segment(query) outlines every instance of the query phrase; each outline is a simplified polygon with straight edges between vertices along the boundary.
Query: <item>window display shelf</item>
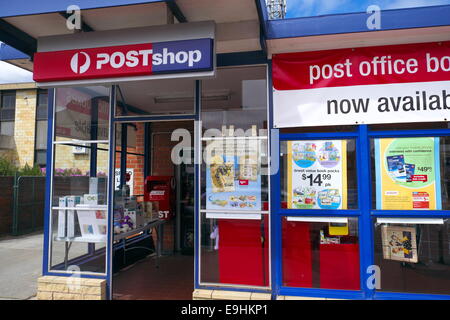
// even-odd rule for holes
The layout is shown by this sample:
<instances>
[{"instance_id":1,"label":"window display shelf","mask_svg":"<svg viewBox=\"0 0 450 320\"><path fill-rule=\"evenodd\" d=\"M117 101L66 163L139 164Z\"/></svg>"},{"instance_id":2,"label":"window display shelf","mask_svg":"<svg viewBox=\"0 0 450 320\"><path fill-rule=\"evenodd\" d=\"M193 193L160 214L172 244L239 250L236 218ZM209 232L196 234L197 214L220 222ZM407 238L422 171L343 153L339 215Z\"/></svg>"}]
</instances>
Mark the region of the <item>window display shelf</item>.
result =
<instances>
[{"instance_id":1,"label":"window display shelf","mask_svg":"<svg viewBox=\"0 0 450 320\"><path fill-rule=\"evenodd\" d=\"M82 206L78 205L75 207L52 207L52 210L67 210L86 211L90 211L94 210L107 211L107 206L86 206L80 207Z\"/></svg>"},{"instance_id":2,"label":"window display shelf","mask_svg":"<svg viewBox=\"0 0 450 320\"><path fill-rule=\"evenodd\" d=\"M261 220L261 214L255 213L206 213L206 218L209 219L229 219L248 220Z\"/></svg>"},{"instance_id":3,"label":"window display shelf","mask_svg":"<svg viewBox=\"0 0 450 320\"><path fill-rule=\"evenodd\" d=\"M164 223L166 221L162 220L155 220L150 222L146 225L142 227L130 230L130 231L124 233L116 234L114 236L114 241L118 241L132 236L151 229L156 227Z\"/></svg>"},{"instance_id":4,"label":"window display shelf","mask_svg":"<svg viewBox=\"0 0 450 320\"><path fill-rule=\"evenodd\" d=\"M106 237L101 238L97 237L57 237L56 235L53 239L55 240L53 241L68 242L88 243L106 243Z\"/></svg>"},{"instance_id":5,"label":"window display shelf","mask_svg":"<svg viewBox=\"0 0 450 320\"><path fill-rule=\"evenodd\" d=\"M406 218L377 218L377 223L382 223L403 224L434 224L443 225L444 223L444 219L426 218L408 218L404 217Z\"/></svg>"}]
</instances>

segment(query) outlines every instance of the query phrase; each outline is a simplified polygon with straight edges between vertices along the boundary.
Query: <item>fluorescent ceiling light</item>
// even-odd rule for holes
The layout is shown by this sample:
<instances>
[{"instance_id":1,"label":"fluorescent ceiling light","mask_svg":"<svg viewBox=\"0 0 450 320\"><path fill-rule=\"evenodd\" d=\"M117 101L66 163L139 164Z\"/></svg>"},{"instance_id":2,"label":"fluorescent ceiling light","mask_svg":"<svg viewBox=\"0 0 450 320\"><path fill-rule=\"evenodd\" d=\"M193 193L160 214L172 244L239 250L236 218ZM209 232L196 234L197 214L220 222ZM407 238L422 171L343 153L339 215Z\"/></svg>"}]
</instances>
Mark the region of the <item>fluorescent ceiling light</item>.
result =
<instances>
[{"instance_id":1,"label":"fluorescent ceiling light","mask_svg":"<svg viewBox=\"0 0 450 320\"><path fill-rule=\"evenodd\" d=\"M154 104L163 103L173 103L190 102L194 102L194 96L190 94L174 94L154 97ZM228 101L232 98L229 90L219 90L217 91L209 91L203 92L202 97L202 101Z\"/></svg>"}]
</instances>

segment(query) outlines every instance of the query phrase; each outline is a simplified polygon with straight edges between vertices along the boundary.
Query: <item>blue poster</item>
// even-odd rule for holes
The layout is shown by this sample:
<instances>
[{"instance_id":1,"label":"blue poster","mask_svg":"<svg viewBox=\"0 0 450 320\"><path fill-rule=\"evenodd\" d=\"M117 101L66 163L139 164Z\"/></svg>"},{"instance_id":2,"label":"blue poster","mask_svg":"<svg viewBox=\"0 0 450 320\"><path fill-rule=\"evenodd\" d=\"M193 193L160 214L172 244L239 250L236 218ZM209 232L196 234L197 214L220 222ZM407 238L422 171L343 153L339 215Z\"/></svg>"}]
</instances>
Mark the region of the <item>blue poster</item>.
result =
<instances>
[{"instance_id":1,"label":"blue poster","mask_svg":"<svg viewBox=\"0 0 450 320\"><path fill-rule=\"evenodd\" d=\"M244 210L261 211L261 178L258 172L258 166L257 161L244 161L243 157L233 156L216 155L212 159L210 164L206 170L206 209L223 210Z\"/></svg>"}]
</instances>

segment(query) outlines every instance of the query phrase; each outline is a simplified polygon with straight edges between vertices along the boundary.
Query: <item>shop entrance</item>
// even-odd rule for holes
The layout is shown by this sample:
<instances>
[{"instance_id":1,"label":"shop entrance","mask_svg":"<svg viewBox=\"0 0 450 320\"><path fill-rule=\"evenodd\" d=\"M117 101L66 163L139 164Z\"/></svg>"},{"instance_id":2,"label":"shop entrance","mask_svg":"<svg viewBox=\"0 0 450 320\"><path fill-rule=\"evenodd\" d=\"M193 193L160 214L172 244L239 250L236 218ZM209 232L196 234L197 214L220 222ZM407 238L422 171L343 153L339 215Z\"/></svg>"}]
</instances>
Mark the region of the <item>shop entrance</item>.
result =
<instances>
[{"instance_id":1,"label":"shop entrance","mask_svg":"<svg viewBox=\"0 0 450 320\"><path fill-rule=\"evenodd\" d=\"M194 286L194 178L193 150L194 122L190 121L169 121L131 122L116 124L116 176L114 202L114 222L113 279L112 283L113 299L127 299L164 300L191 299ZM189 137L192 144L180 149L180 133ZM179 161L191 157L192 161Z\"/></svg>"}]
</instances>

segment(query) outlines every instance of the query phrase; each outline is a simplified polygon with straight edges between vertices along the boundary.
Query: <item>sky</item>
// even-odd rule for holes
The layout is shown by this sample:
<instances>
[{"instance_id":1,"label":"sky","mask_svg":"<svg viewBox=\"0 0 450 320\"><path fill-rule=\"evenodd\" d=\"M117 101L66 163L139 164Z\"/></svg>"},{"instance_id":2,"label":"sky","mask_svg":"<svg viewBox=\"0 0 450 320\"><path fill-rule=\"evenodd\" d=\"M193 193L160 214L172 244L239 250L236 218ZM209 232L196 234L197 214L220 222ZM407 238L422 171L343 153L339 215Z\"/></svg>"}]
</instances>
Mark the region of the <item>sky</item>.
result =
<instances>
[{"instance_id":1,"label":"sky","mask_svg":"<svg viewBox=\"0 0 450 320\"><path fill-rule=\"evenodd\" d=\"M2 61L0 61L0 84L9 83L28 82L32 82L32 73L23 69L17 67Z\"/></svg>"},{"instance_id":2,"label":"sky","mask_svg":"<svg viewBox=\"0 0 450 320\"><path fill-rule=\"evenodd\" d=\"M378 5L383 10L405 8L441 5L450 5L450 0L286 0L287 4L287 11L286 18L303 17L322 15L343 13L356 12L366 12L366 9L371 5Z\"/></svg>"},{"instance_id":3,"label":"sky","mask_svg":"<svg viewBox=\"0 0 450 320\"><path fill-rule=\"evenodd\" d=\"M365 12L368 6L375 4L379 6L382 10L437 5L450 5L450 0L287 0L287 14L285 18L304 17L331 14L355 12ZM4 62L0 61L0 83L7 83L28 82L32 81L32 73Z\"/></svg>"},{"instance_id":4,"label":"sky","mask_svg":"<svg viewBox=\"0 0 450 320\"><path fill-rule=\"evenodd\" d=\"M28 82L32 82L32 73L28 71L18 67L12 65L2 61L0 61L0 84L11 83ZM0 44L2 43L1 41Z\"/></svg>"}]
</instances>

